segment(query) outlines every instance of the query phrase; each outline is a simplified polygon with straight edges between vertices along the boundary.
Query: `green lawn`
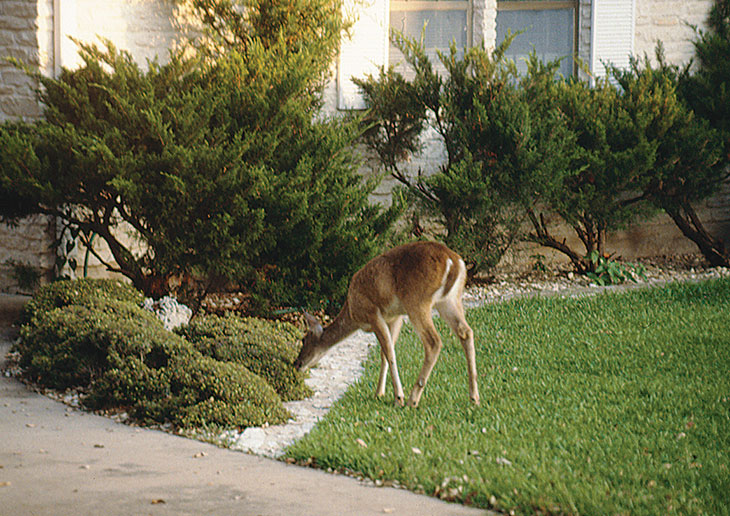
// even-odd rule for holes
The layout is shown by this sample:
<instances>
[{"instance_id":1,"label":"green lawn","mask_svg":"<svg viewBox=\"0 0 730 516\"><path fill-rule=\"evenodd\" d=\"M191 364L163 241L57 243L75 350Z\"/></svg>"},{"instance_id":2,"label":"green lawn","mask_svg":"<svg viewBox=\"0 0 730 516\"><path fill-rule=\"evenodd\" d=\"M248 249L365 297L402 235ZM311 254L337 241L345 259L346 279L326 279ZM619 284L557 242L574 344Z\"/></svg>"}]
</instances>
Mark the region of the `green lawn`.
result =
<instances>
[{"instance_id":1,"label":"green lawn","mask_svg":"<svg viewBox=\"0 0 730 516\"><path fill-rule=\"evenodd\" d=\"M318 467L355 471L375 480L394 481L415 490L481 507L519 513L730 515L730 279L698 284L673 285L666 288L575 299L522 299L472 310L467 315L476 335L482 406L474 407L469 403L464 355L458 342L442 323L438 327L446 343L418 409L394 408L390 388L386 400L373 399L380 361L374 352L361 379L310 434L288 450L288 456L299 461L312 460ZM422 362L422 345L407 327L397 347L403 387L410 388Z\"/></svg>"}]
</instances>

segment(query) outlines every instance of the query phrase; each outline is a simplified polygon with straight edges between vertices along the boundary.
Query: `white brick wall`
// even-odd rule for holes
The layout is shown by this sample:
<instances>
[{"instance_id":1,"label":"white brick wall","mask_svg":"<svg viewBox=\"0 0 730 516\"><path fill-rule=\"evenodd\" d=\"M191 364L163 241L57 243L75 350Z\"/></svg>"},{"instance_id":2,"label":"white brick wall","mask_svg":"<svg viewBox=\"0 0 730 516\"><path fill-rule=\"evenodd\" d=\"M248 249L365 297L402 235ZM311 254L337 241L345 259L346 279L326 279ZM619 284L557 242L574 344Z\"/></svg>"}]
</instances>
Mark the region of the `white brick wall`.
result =
<instances>
[{"instance_id":1,"label":"white brick wall","mask_svg":"<svg viewBox=\"0 0 730 516\"><path fill-rule=\"evenodd\" d=\"M162 61L166 60L168 51L175 43L179 36L177 29L179 22L173 2L162 0L117 0L104 2L103 6L96 0L74 0L76 20L73 36L82 41L99 43L98 37L109 38L118 48L130 51L137 61L143 65L147 59L153 59L157 56Z\"/></svg>"},{"instance_id":2,"label":"white brick wall","mask_svg":"<svg viewBox=\"0 0 730 516\"><path fill-rule=\"evenodd\" d=\"M33 0L3 0L0 4L0 121L12 118L21 118L30 119L39 117L41 112L34 94L35 84L24 72L5 61L9 57L19 59L31 67L45 69L48 62L48 54L41 55L42 45L47 43L48 29L46 3Z\"/></svg>"},{"instance_id":3,"label":"white brick wall","mask_svg":"<svg viewBox=\"0 0 730 516\"><path fill-rule=\"evenodd\" d=\"M715 0L636 0L635 54L641 56L645 54L653 58L656 45L659 40L663 42L667 59L671 63L679 65L686 64L694 56L694 48L692 44L694 37L694 32L690 25L706 28L706 17Z\"/></svg>"}]
</instances>

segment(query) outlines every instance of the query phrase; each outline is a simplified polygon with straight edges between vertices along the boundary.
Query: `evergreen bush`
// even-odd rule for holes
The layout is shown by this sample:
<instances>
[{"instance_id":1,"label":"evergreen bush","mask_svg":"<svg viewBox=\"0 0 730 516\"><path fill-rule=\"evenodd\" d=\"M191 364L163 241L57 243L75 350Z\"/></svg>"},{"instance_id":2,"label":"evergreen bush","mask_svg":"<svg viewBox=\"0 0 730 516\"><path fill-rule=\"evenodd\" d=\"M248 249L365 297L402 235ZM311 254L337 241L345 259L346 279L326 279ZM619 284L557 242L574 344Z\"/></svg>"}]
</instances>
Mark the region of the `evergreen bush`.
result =
<instances>
[{"instance_id":1,"label":"evergreen bush","mask_svg":"<svg viewBox=\"0 0 730 516\"><path fill-rule=\"evenodd\" d=\"M245 11L238 11L235 3L226 0L194 3L204 21L234 35L232 40L188 58L183 51L171 54L167 63L149 62L145 68L107 41L104 48L80 43L81 68L63 71L57 79L39 75L45 122L0 125L0 217L8 220L36 212L57 216L106 266L127 276L136 288L155 298L172 292L187 303L198 301L208 292L228 288L242 289L251 295L252 309L264 311L272 305L307 305L318 309L344 297L349 276L379 251L399 210L370 205L368 197L378 183L361 179L352 144L359 132L356 122L324 119L319 113L325 63L336 51L344 25L337 1L306 0L293 6L280 0L252 2ZM102 256L91 245L94 234L108 245L114 260Z\"/></svg>"},{"instance_id":2,"label":"evergreen bush","mask_svg":"<svg viewBox=\"0 0 730 516\"><path fill-rule=\"evenodd\" d=\"M609 257L606 241L606 233L627 227L650 210L642 203L636 180L653 165L655 146L645 135L644 119L637 119L637 109L627 105L618 89L606 79L597 79L594 86L578 79L556 80L557 62L541 64L533 54L528 63L528 72L521 82L535 117L561 117L571 138L563 140L569 147L562 151L570 158L567 167L571 172L564 175L557 183L541 182L550 187L537 190L536 207L525 206L533 229L528 235L529 240L554 249L566 255L578 272L596 272L597 262L591 256ZM556 214L573 229L583 245L583 250L572 248L562 239L553 235L541 209Z\"/></svg>"},{"instance_id":3,"label":"evergreen bush","mask_svg":"<svg viewBox=\"0 0 730 516\"><path fill-rule=\"evenodd\" d=\"M24 306L21 322L26 323L46 314L54 309L70 305L87 305L95 299L120 301L126 305L139 305L144 301L144 296L130 285L113 279L100 279L84 278L76 280L60 280L43 286ZM151 324L157 319L143 316Z\"/></svg>"},{"instance_id":4,"label":"evergreen bush","mask_svg":"<svg viewBox=\"0 0 730 516\"><path fill-rule=\"evenodd\" d=\"M696 212L696 204L718 192L730 174L730 51L730 0L715 0L707 20L707 30L696 29L695 60L683 69L669 66L660 57L657 69L651 70L648 61L642 70L634 66L635 73L647 76L669 76L676 84L677 94L691 110L682 109L675 125L665 139L667 145L662 149L664 165L651 179L647 195L656 205L665 210L685 236L693 241L708 261L715 266L730 266L730 245L719 235L708 230ZM719 148L702 121L718 132L720 141ZM676 160L676 166L670 165Z\"/></svg>"},{"instance_id":5,"label":"evergreen bush","mask_svg":"<svg viewBox=\"0 0 730 516\"><path fill-rule=\"evenodd\" d=\"M411 198L416 201L421 214L439 223L444 233L435 235L463 256L471 277L495 265L514 239L523 215L518 209L521 191L509 174L517 169L529 173L527 162L538 157L534 147L543 143L525 130L530 122L528 108L514 84L516 73L502 58L508 42L497 48L491 57L484 49L473 47L460 59L455 48L438 56L448 73L445 78L436 73L421 44L396 33L394 40L415 75L409 82L395 69L383 69L378 77L370 76L358 82L370 109L367 120L373 125L364 142L375 151L388 172L404 185ZM439 169L413 172L403 167L404 161L418 149L418 139L427 127L436 132L443 141L447 154L446 161ZM507 147L524 151L520 159L501 160ZM485 125L493 116L503 121L501 126Z\"/></svg>"},{"instance_id":6,"label":"evergreen bush","mask_svg":"<svg viewBox=\"0 0 730 516\"><path fill-rule=\"evenodd\" d=\"M715 266L730 266L730 251L721 240L707 231L695 209L696 204L719 191L721 184L729 176L727 165L730 161L724 156L722 131L715 130L707 119L696 116L686 101L680 94L682 81L690 80L677 67L666 64L661 45L657 49L657 66L653 66L648 58L632 60L630 68L626 70L612 70L623 91L623 99L628 109L642 126L641 136L653 147L652 164L635 180L645 199L668 214L685 236L693 241L708 261ZM718 85L718 91L722 92L722 85Z\"/></svg>"},{"instance_id":7,"label":"evergreen bush","mask_svg":"<svg viewBox=\"0 0 730 516\"><path fill-rule=\"evenodd\" d=\"M523 237L566 254L580 273L593 270L596 264L586 257L595 250L604 254L605 232L627 224L637 216L636 201L627 199L634 178L651 160L651 151L633 128L630 117L621 107L618 92L606 82L594 89L576 80L555 80L560 61L543 64L533 54L528 61L528 73L520 78L513 63L502 57L512 38L507 38L492 54L475 46L459 58L455 48L447 55L439 54L446 76L437 75L420 44L396 34L394 39L416 76L409 82L392 69L382 71L379 77L369 77L359 83L368 100L374 125L365 142L376 151L382 164L420 201L422 213L436 219L444 229L443 239L466 258L472 276L495 265L514 240ZM418 150L418 138L426 120L442 139L447 153L445 162L438 170L418 171L415 177L401 169L404 159ZM547 221L554 212L575 229L586 249L574 250L553 235ZM530 222L533 231L525 233L523 221Z\"/></svg>"},{"instance_id":8,"label":"evergreen bush","mask_svg":"<svg viewBox=\"0 0 730 516\"><path fill-rule=\"evenodd\" d=\"M241 320L230 317L202 318L200 323L187 328L187 333L197 341L195 345L179 334L168 332L154 315L139 306L140 293L125 285L104 280L59 282L42 287L27 322L21 329L21 337L14 348L20 355L19 365L27 379L42 386L59 390L76 389L81 391L83 404L91 409L126 410L133 420L147 424L170 424L185 428L213 425L232 427L256 426L285 422L289 416L279 395L268 379L289 399L311 394L291 365L298 351L296 341L302 336L293 326L281 323L273 324L260 320Z\"/></svg>"},{"instance_id":9,"label":"evergreen bush","mask_svg":"<svg viewBox=\"0 0 730 516\"><path fill-rule=\"evenodd\" d=\"M659 52L657 69L634 58L629 70L612 70L613 81L598 78L592 86L582 80L557 78L558 62L541 63L533 53L528 60L527 73L519 78L512 63L502 58L510 37L490 55L481 48L471 48L461 58L453 46L449 55L438 54L446 75L436 74L420 43L396 34L394 40L415 75L408 81L392 68L358 82L370 106L369 119L373 125L365 140L384 166L419 202L420 214L432 217L444 229L441 237L465 257L473 275L494 265L513 241L521 237L565 254L579 273L595 273L599 263L592 256L608 259L606 233L627 227L661 208L673 218L683 233L694 240L713 265L728 265L725 244L705 231L692 205L714 193L728 174L717 135L708 123L695 116L676 92L691 76L665 64ZM446 161L437 169L406 172L402 163L419 149L419 139L427 125L437 132L446 147ZM704 57L715 56L729 34L726 11L716 7L713 26L717 35L697 43ZM575 249L554 234L551 225L555 214L574 230L584 249ZM702 61L712 68L699 77L712 77L719 95L724 95L723 71L728 63ZM722 130L724 105L715 115L714 123ZM528 220L531 230L524 230L523 220Z\"/></svg>"}]
</instances>

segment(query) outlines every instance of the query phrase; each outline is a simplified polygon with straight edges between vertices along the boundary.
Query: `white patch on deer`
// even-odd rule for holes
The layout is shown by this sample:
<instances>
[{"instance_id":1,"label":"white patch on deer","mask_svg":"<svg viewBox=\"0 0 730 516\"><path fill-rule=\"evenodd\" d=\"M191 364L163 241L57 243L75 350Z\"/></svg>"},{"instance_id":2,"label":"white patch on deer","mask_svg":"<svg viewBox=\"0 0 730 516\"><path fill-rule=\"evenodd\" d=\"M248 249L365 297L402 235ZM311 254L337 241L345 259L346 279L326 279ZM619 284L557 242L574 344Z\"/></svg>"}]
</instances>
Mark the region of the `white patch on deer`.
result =
<instances>
[{"instance_id":1,"label":"white patch on deer","mask_svg":"<svg viewBox=\"0 0 730 516\"><path fill-rule=\"evenodd\" d=\"M450 271L450 270L453 265L451 258L447 258L445 271L439 287L436 291L433 296L433 301L437 302L445 298L450 292L445 292L446 285ZM453 285L452 288L453 291Z\"/></svg>"}]
</instances>

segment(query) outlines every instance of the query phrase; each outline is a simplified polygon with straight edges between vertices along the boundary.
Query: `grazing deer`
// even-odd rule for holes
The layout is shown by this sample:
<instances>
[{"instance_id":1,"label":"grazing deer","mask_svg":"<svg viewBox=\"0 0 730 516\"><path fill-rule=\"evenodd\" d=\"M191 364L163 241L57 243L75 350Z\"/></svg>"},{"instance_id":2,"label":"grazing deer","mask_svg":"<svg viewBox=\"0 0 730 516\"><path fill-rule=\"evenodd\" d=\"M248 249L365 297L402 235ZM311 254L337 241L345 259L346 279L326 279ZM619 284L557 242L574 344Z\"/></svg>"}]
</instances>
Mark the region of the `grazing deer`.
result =
<instances>
[{"instance_id":1,"label":"grazing deer","mask_svg":"<svg viewBox=\"0 0 730 516\"><path fill-rule=\"evenodd\" d=\"M462 298L466 280L466 267L461 257L443 244L432 242L415 242L397 247L384 253L370 261L352 277L344 306L330 325L325 330L313 316L305 314L309 329L303 340L303 346L295 363L295 368L300 369L313 365L332 347L359 329L375 333L381 348L381 370L376 392L377 397L385 395L386 379L389 370L397 405L404 406L404 394L396 364L395 344L402 326L403 315L407 314L424 346L425 357L422 369L408 399L408 406L417 406L442 346L441 339L433 324L431 309L435 308L461 341L467 360L470 397L475 404L479 404L473 332L465 320Z\"/></svg>"}]
</instances>

